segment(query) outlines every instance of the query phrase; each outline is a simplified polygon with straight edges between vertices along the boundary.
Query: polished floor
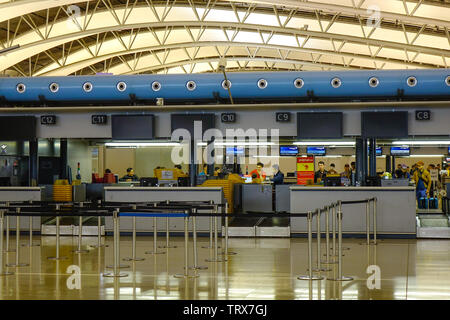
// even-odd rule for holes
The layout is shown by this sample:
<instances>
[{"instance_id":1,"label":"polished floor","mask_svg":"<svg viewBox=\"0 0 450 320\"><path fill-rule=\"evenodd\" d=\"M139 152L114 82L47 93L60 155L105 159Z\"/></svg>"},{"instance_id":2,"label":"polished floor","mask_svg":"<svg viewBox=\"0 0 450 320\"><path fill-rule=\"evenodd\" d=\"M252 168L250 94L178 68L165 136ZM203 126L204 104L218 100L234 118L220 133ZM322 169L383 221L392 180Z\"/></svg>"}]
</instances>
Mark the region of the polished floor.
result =
<instances>
[{"instance_id":1,"label":"polished floor","mask_svg":"<svg viewBox=\"0 0 450 320\"><path fill-rule=\"evenodd\" d=\"M105 267L113 261L112 236L103 241L110 246L97 249L89 246L97 243L97 237L83 237L83 249L89 249L89 253L72 253L77 245L77 237L61 237L61 256L67 256L65 260L48 260L47 257L55 255L55 236L33 237L40 246L29 247L27 237L22 236L18 262L30 264L23 267L5 267L5 271L13 271L14 275L0 276L0 300L29 299L45 299L49 300L70 299L94 300L101 299L266 299L365 299L450 299L450 240L381 240L377 246L366 246L361 239L344 239L344 245L350 249L344 251L343 264L343 274L355 278L351 281L340 282L325 280L337 275L337 264L328 264L331 271L321 272L325 279L317 281L297 280L297 276L307 274L307 239L291 239L269 238L265 239L233 238L229 239L229 250L235 252L227 262L208 262L204 260L213 257L213 250L201 247L209 244L209 238L198 238L198 264L209 268L197 271L199 277L190 279L176 278L172 275L184 272L184 237L172 237L170 242L178 248L165 249L165 254L153 255L144 253L152 249L152 237L137 237L137 256L146 260L131 262L120 261L130 267L120 270L128 276L120 278L108 278L101 275L112 270ZM381 274L379 288L368 289L375 281L367 280L370 274L365 271L369 265L379 266ZM131 237L121 236L120 258L130 257L132 248ZM73 287L76 282L67 269L71 265L80 266L80 288ZM4 263L15 263L15 252L4 253ZM10 237L10 248L15 248L15 238ZM165 245L165 238L158 238L158 245ZM192 266L192 241L189 251Z\"/></svg>"}]
</instances>

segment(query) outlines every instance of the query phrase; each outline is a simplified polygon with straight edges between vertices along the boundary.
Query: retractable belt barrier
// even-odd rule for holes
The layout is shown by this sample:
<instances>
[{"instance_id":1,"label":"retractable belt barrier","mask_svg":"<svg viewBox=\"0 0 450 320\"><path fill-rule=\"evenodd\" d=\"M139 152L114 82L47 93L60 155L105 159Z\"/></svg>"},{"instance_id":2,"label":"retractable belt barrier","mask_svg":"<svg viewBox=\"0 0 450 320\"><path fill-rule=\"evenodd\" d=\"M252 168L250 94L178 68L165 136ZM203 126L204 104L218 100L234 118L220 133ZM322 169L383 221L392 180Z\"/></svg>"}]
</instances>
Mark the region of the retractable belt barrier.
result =
<instances>
[{"instance_id":1,"label":"retractable belt barrier","mask_svg":"<svg viewBox=\"0 0 450 320\"><path fill-rule=\"evenodd\" d=\"M82 224L82 217L90 217L97 216L99 220L99 238L98 247L100 247L100 217L112 216L114 225L113 258L113 273L104 273L104 277L123 277L128 275L117 271L122 267L126 267L120 265L120 242L119 221L120 217L133 217L133 253L131 258L123 259L130 261L140 261L145 259L136 257L136 218L154 218L154 251L149 253L157 253L156 244L157 235L156 218L184 218L185 249L184 260L184 273L175 275L175 277L187 278L198 277L197 273L190 275L188 269L198 270L207 268L198 265L197 244L196 217L209 217L211 222L210 235L210 248L214 248L214 258L205 261L212 262L218 262L227 261L228 251L228 218L233 217L247 218L262 217L274 217L307 218L308 224L308 275L297 277L301 280L321 280L325 277L318 275L313 275L313 272L329 271L328 267L324 269L321 264L338 263L338 277L326 279L337 281L348 281L354 278L343 276L342 257L342 224L343 214L342 205L349 205L366 203L366 222L367 244L370 244L370 203L373 202L373 244L376 245L377 203L377 197L364 200L338 201L328 206L304 213L286 213L282 214L258 213L247 215L231 214L227 213L228 204L214 204L210 201L200 202L166 202L130 203L86 202L82 203L18 202L9 202L0 207L0 248L3 248L3 239L4 217L16 216L17 221L16 230L16 263L7 266L21 266L26 265L18 261L19 253L20 229L19 220L20 216L41 216L56 217L56 256L48 258L56 260L67 258L59 256L59 217L80 217L78 240L78 249L74 252L79 252L81 248ZM225 257L220 260L218 250L218 228L217 221L219 217L225 218L225 250L220 254ZM188 223L191 216L192 222L194 249L194 265L189 268L188 263L188 244L189 240ZM326 260L321 262L321 241L320 218L325 211L326 241ZM312 262L312 225L314 216L316 218L317 264L313 269ZM329 212L332 212L332 228L333 246L332 256L338 257L337 261L330 259L329 218ZM0 275L12 274L3 270L3 249L0 258ZM212 210L214 213L202 213L197 210ZM7 251L8 249L9 226L7 221ZM167 238L166 246L168 249L168 224L167 222L166 238ZM336 247L336 223L338 228L337 233L338 244ZM214 245L212 245L213 233L214 226ZM225 209L220 214L219 208Z\"/></svg>"}]
</instances>

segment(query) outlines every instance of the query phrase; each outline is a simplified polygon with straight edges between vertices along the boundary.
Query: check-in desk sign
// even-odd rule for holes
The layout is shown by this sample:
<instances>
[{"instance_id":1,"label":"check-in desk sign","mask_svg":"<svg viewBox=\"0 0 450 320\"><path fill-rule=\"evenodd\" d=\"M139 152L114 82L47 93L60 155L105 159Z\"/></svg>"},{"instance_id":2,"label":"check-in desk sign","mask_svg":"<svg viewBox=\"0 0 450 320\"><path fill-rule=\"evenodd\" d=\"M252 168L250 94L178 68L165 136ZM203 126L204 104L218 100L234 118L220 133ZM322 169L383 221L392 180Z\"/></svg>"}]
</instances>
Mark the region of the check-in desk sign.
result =
<instances>
[{"instance_id":1,"label":"check-in desk sign","mask_svg":"<svg viewBox=\"0 0 450 320\"><path fill-rule=\"evenodd\" d=\"M221 122L224 123L235 123L237 118L236 113L222 113L221 116Z\"/></svg>"},{"instance_id":2,"label":"check-in desk sign","mask_svg":"<svg viewBox=\"0 0 450 320\"><path fill-rule=\"evenodd\" d=\"M40 117L41 125L55 125L56 123L56 115L44 115Z\"/></svg>"},{"instance_id":3,"label":"check-in desk sign","mask_svg":"<svg viewBox=\"0 0 450 320\"><path fill-rule=\"evenodd\" d=\"M416 110L415 113L415 119L418 121L424 121L431 120L431 111L429 110Z\"/></svg>"},{"instance_id":4,"label":"check-in desk sign","mask_svg":"<svg viewBox=\"0 0 450 320\"><path fill-rule=\"evenodd\" d=\"M277 112L276 115L276 122L290 122L290 116L291 116L290 112Z\"/></svg>"}]
</instances>

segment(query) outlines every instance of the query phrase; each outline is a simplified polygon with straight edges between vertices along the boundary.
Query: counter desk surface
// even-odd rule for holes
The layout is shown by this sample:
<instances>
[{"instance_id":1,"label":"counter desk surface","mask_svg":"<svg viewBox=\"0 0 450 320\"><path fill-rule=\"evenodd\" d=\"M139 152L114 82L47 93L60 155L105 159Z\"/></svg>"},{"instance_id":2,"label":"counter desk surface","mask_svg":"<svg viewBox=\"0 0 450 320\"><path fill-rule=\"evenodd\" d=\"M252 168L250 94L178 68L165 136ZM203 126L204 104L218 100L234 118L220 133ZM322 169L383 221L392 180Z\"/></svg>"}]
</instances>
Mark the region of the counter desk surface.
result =
<instances>
[{"instance_id":1,"label":"counter desk surface","mask_svg":"<svg viewBox=\"0 0 450 320\"><path fill-rule=\"evenodd\" d=\"M110 202L133 202L137 203L142 202L165 201L186 201L190 202L201 201L212 201L217 204L221 204L225 203L224 193L222 187L134 187L112 186L104 188L104 200ZM153 219L143 218L139 218L137 225L137 232L152 232L153 228ZM170 231L181 232L184 230L184 226L183 219L177 218L170 218L169 227ZM197 231L204 232L209 230L210 217L197 217ZM122 218L120 224L120 231L131 231L131 218ZM108 216L105 220L105 228L108 232L113 229L112 219ZM157 219L157 230L165 230L166 219ZM219 220L219 231L221 227L220 218ZM201 212L212 212L210 211L198 211Z\"/></svg>"},{"instance_id":2,"label":"counter desk surface","mask_svg":"<svg viewBox=\"0 0 450 320\"><path fill-rule=\"evenodd\" d=\"M416 210L415 187L312 187L292 186L290 189L290 202L291 212L302 212L313 211L318 208L322 208L340 200L345 201L363 200L375 197L377 198L377 232L381 234L402 234L411 236L416 234ZM366 227L366 204L348 204L343 206L343 231L347 233L365 233ZM307 224L305 219L294 219L291 219L291 232L297 232L302 233L307 231ZM324 229L324 215L322 214L321 225ZM372 208L371 210L371 231L372 229Z\"/></svg>"}]
</instances>

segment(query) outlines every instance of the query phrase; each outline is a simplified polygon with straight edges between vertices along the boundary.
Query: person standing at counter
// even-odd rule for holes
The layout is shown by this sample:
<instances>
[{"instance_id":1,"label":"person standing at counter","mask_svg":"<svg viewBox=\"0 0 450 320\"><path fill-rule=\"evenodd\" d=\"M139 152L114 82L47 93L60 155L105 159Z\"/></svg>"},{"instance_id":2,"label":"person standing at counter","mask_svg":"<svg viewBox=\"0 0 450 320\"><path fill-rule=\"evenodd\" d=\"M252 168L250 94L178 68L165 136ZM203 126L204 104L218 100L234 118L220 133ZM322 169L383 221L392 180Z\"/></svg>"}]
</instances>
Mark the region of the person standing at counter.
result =
<instances>
[{"instance_id":1,"label":"person standing at counter","mask_svg":"<svg viewBox=\"0 0 450 320\"><path fill-rule=\"evenodd\" d=\"M325 169L325 164L323 161L319 161L318 166L319 166L319 170L315 172L314 179L314 183L319 183L325 178L327 173L328 173Z\"/></svg>"},{"instance_id":2,"label":"person standing at counter","mask_svg":"<svg viewBox=\"0 0 450 320\"><path fill-rule=\"evenodd\" d=\"M259 178L258 177L256 173L253 173L252 176L252 184L261 184L261 179Z\"/></svg>"},{"instance_id":3,"label":"person standing at counter","mask_svg":"<svg viewBox=\"0 0 450 320\"><path fill-rule=\"evenodd\" d=\"M199 173L199 176L204 176L208 174L207 172L208 168L208 166L209 165L205 164L204 163L202 171Z\"/></svg>"},{"instance_id":4,"label":"person standing at counter","mask_svg":"<svg viewBox=\"0 0 450 320\"><path fill-rule=\"evenodd\" d=\"M274 185L278 185L283 184L284 180L284 174L280 171L279 166L280 165L275 164L271 167L273 168L275 173L272 179L270 180L272 181Z\"/></svg>"},{"instance_id":5,"label":"person standing at counter","mask_svg":"<svg viewBox=\"0 0 450 320\"><path fill-rule=\"evenodd\" d=\"M356 185L356 162L351 162L351 185L354 186Z\"/></svg>"},{"instance_id":6,"label":"person standing at counter","mask_svg":"<svg viewBox=\"0 0 450 320\"><path fill-rule=\"evenodd\" d=\"M262 171L262 169L264 166L264 164L260 162L257 163L257 168L254 170L250 172L250 175L256 174L258 179L261 181L265 180L266 176Z\"/></svg>"},{"instance_id":7,"label":"person standing at counter","mask_svg":"<svg viewBox=\"0 0 450 320\"><path fill-rule=\"evenodd\" d=\"M420 198L428 197L430 192L431 184L431 179L430 174L424 167L424 162L420 161L417 164L417 169L414 173L414 179L416 186L416 197L419 202Z\"/></svg>"},{"instance_id":8,"label":"person standing at counter","mask_svg":"<svg viewBox=\"0 0 450 320\"><path fill-rule=\"evenodd\" d=\"M128 168L127 170L127 174L124 176L123 176L121 180L124 181L139 181L139 179L134 173L134 172L133 168Z\"/></svg>"},{"instance_id":9,"label":"person standing at counter","mask_svg":"<svg viewBox=\"0 0 450 320\"><path fill-rule=\"evenodd\" d=\"M337 175L338 173L335 169L335 165L336 164L332 163L330 165L330 170L328 170L327 174L333 175Z\"/></svg>"},{"instance_id":10,"label":"person standing at counter","mask_svg":"<svg viewBox=\"0 0 450 320\"><path fill-rule=\"evenodd\" d=\"M351 168L350 170L350 166L349 164L345 164L344 169L345 170L341 173L341 177L351 179L352 173Z\"/></svg>"}]
</instances>

